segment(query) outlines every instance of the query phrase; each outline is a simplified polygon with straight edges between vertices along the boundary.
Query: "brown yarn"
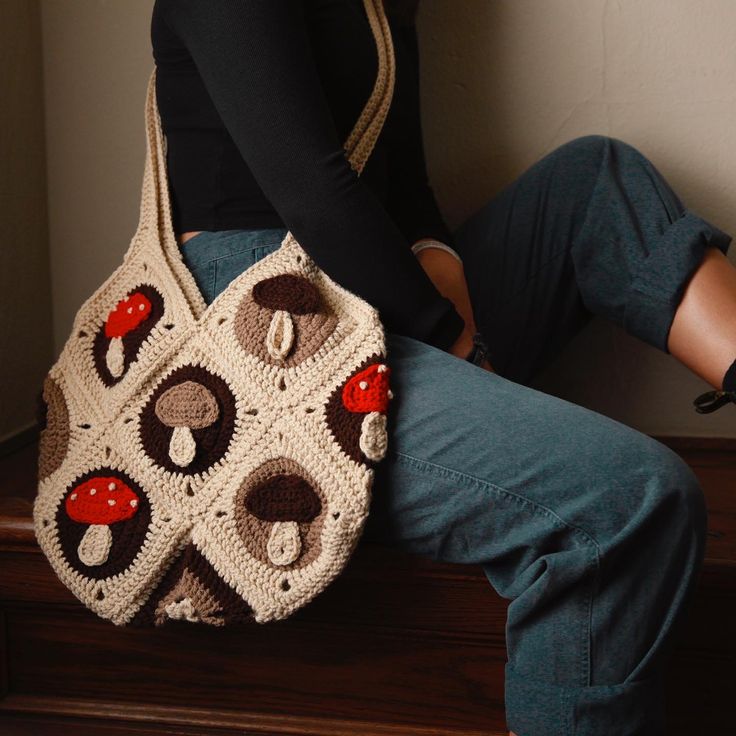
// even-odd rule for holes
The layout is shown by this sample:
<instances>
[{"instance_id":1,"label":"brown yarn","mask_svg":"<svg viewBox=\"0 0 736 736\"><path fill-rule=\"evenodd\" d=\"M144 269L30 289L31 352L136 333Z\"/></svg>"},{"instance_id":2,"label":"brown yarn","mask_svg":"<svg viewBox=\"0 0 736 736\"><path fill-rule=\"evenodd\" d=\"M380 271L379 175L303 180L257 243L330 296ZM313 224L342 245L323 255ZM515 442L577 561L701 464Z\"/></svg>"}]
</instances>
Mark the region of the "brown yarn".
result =
<instances>
[{"instance_id":1,"label":"brown yarn","mask_svg":"<svg viewBox=\"0 0 736 736\"><path fill-rule=\"evenodd\" d=\"M128 568L141 548L150 524L150 504L143 488L122 472L106 467L102 467L83 474L69 485L56 511L56 521L62 553L69 566L83 576L96 580L106 579L123 572ZM79 561L78 547L89 526L72 520L66 512L64 500L74 489L86 481L99 476L116 477L135 492L138 498L137 513L129 519L111 524L112 544L110 556L103 565L91 567Z\"/></svg>"},{"instance_id":2,"label":"brown yarn","mask_svg":"<svg viewBox=\"0 0 736 736\"><path fill-rule=\"evenodd\" d=\"M310 522L321 512L321 502L309 483L300 476L291 474L277 474L260 483L249 492L245 500L246 509L258 519L271 522L283 521Z\"/></svg>"},{"instance_id":3,"label":"brown yarn","mask_svg":"<svg viewBox=\"0 0 736 736\"><path fill-rule=\"evenodd\" d=\"M370 466L376 465L373 461L366 457L360 448L359 442L364 415L348 411L343 402L343 390L353 377L369 366L376 363L385 362L381 355L375 353L360 364L344 382L331 393L325 409L325 416L328 427L341 448L353 461Z\"/></svg>"},{"instance_id":4,"label":"brown yarn","mask_svg":"<svg viewBox=\"0 0 736 736\"><path fill-rule=\"evenodd\" d=\"M176 370L159 383L151 394L142 412L140 422L140 435L145 453L159 465L170 472L192 475L200 473L221 459L227 450L233 435L235 416L235 399L225 381L201 366L187 365ZM163 395L174 386L181 386L189 382L193 382L206 388L217 401L218 416L211 424L191 429L197 448L195 457L192 463L186 467L180 467L174 463L169 455L169 446L174 429L161 421L156 410L157 404Z\"/></svg>"},{"instance_id":5,"label":"brown yarn","mask_svg":"<svg viewBox=\"0 0 736 736\"><path fill-rule=\"evenodd\" d=\"M323 492L303 467L293 460L284 457L268 459L251 473L240 486L235 499L235 518L239 535L251 555L263 563L270 565L269 557L266 548L273 525L272 521L259 518L248 510L248 497L253 490L269 482L271 478L290 475L304 480L318 499L314 504L314 509L319 508L318 513L307 521L299 522L299 529L302 546L302 553L298 559L282 569L298 569L306 566L319 556L321 549L321 536L326 510L328 506ZM312 514L305 515L303 519Z\"/></svg>"},{"instance_id":6,"label":"brown yarn","mask_svg":"<svg viewBox=\"0 0 736 736\"><path fill-rule=\"evenodd\" d=\"M165 613L166 605L187 596L192 596L199 611L201 622L219 626L227 624L248 622L253 620L252 612L242 598L225 583L212 566L193 544L188 544L175 560L132 622L133 626L171 625L171 620Z\"/></svg>"},{"instance_id":7,"label":"brown yarn","mask_svg":"<svg viewBox=\"0 0 736 736\"><path fill-rule=\"evenodd\" d=\"M151 311L148 317L123 338L124 369L121 376L116 378L110 374L106 362L106 356L110 340L105 333L105 325L103 320L96 334L92 346L94 362L99 377L106 386L112 386L123 380L127 374L132 363L136 360L141 347L163 315L164 311L164 303L161 295L151 284L142 284L132 289L127 293L132 294L136 292L142 293L151 303Z\"/></svg>"},{"instance_id":8,"label":"brown yarn","mask_svg":"<svg viewBox=\"0 0 736 736\"><path fill-rule=\"evenodd\" d=\"M322 305L322 301L318 291L306 278L293 274L282 274L259 281L253 288L252 292L253 300L260 306L273 310L284 310L296 315L301 315L319 312Z\"/></svg>"},{"instance_id":9,"label":"brown yarn","mask_svg":"<svg viewBox=\"0 0 736 736\"><path fill-rule=\"evenodd\" d=\"M297 366L315 354L326 342L337 326L338 320L336 316L328 311L324 304L319 311L302 314L292 314L295 330L295 339L293 348L282 361L271 357L267 351L265 338L273 316L273 310L258 304L250 291L243 298L236 313L233 326L235 334L244 350L271 365L277 365L289 368Z\"/></svg>"},{"instance_id":10,"label":"brown yarn","mask_svg":"<svg viewBox=\"0 0 736 736\"><path fill-rule=\"evenodd\" d=\"M68 449L70 431L68 410L63 393L55 381L48 376L44 382L42 395L46 408L43 427L39 439L39 451L38 470L40 479L46 479L61 466L66 456Z\"/></svg>"}]
</instances>

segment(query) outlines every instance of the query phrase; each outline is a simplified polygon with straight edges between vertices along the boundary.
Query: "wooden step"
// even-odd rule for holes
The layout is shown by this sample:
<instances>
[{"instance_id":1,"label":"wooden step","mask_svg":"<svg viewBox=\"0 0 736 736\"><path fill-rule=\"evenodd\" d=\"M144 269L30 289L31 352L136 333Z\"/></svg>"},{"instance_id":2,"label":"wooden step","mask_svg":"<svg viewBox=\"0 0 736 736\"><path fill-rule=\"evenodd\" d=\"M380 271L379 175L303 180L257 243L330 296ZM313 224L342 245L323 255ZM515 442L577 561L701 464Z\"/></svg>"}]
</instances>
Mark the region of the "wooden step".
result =
<instances>
[{"instance_id":1,"label":"wooden step","mask_svg":"<svg viewBox=\"0 0 736 736\"><path fill-rule=\"evenodd\" d=\"M219 629L182 624L154 630L116 628L92 615L58 582L34 540L30 516L34 488L35 447L27 447L0 461L0 671L0 734L62 734L280 734L382 736L489 736L506 733L503 704L504 632L507 602L495 594L480 568L439 563L362 541L344 573L321 595L286 621ZM700 476L708 498L710 522L707 555L696 599L668 670L671 734L721 732L731 726L730 698L736 690L734 619L736 604L736 451L722 443L680 445L673 443Z\"/></svg>"}]
</instances>

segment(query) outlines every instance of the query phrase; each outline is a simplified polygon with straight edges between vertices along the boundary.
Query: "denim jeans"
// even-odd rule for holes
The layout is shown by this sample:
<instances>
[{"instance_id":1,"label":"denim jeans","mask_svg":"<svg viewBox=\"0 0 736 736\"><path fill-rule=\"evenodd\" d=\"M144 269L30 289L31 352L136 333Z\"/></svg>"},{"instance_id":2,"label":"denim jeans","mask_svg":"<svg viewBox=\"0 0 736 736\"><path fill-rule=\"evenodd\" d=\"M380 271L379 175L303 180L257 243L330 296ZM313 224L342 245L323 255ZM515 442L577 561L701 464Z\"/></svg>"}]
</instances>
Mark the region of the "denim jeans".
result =
<instances>
[{"instance_id":1,"label":"denim jeans","mask_svg":"<svg viewBox=\"0 0 736 736\"><path fill-rule=\"evenodd\" d=\"M493 588L508 601L505 708L508 727L521 736L654 736L664 733L663 663L689 606L704 553L706 510L703 493L692 471L672 450L648 436L596 412L526 385L596 313L666 353L668 330L687 281L710 245L726 253L731 238L684 207L652 163L628 143L603 136L584 136L553 150L466 220L453 234L464 266L477 325L490 347L494 374L408 336L387 333L394 397L389 414L389 453L376 469L371 510L363 537L439 560L480 565ZM209 301L234 277L278 246L286 229L203 232L182 245L183 257Z\"/></svg>"}]
</instances>

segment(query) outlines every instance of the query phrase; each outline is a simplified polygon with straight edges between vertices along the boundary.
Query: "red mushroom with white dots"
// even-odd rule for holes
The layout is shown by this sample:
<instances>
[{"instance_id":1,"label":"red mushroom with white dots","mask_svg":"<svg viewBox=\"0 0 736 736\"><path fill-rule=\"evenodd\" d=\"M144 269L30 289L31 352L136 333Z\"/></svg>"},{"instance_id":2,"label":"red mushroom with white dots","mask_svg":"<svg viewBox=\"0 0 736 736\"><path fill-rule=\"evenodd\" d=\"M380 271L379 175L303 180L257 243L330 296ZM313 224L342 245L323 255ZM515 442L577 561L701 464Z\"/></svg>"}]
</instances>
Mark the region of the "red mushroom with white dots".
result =
<instances>
[{"instance_id":1,"label":"red mushroom with white dots","mask_svg":"<svg viewBox=\"0 0 736 736\"><path fill-rule=\"evenodd\" d=\"M362 422L359 443L361 451L371 460L376 461L383 458L387 449L387 432L386 427L388 402L393 396L389 386L390 369L385 363L371 365L354 375L343 388L342 401L345 408L352 412L365 414Z\"/></svg>"},{"instance_id":2,"label":"red mushroom with white dots","mask_svg":"<svg viewBox=\"0 0 736 736\"><path fill-rule=\"evenodd\" d=\"M151 301L141 292L133 292L118 303L110 313L105 324L105 336L110 339L106 355L106 365L111 375L116 378L121 377L125 369L125 363L123 339L128 334L134 330L151 315L152 307Z\"/></svg>"},{"instance_id":3,"label":"red mushroom with white dots","mask_svg":"<svg viewBox=\"0 0 736 736\"><path fill-rule=\"evenodd\" d=\"M139 499L136 493L125 483L116 477L98 476L91 478L72 489L65 499L65 508L68 516L76 522L89 525L79 544L77 551L80 561L87 566L98 566L107 562L112 544L112 536L110 525L132 518L138 511Z\"/></svg>"}]
</instances>

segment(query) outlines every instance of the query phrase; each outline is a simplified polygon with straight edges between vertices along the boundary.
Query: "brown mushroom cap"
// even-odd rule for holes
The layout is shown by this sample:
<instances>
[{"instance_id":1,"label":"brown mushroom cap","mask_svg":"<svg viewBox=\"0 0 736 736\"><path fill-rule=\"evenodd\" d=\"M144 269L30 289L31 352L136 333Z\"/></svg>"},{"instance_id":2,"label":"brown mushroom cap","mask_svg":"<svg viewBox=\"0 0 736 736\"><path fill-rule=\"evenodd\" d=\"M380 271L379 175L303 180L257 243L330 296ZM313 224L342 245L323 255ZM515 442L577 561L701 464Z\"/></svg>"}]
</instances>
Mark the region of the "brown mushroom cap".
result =
<instances>
[{"instance_id":1,"label":"brown mushroom cap","mask_svg":"<svg viewBox=\"0 0 736 736\"><path fill-rule=\"evenodd\" d=\"M275 311L281 310L298 315L316 313L320 311L322 302L318 289L306 278L293 274L282 274L257 282L254 286L252 292L253 299L258 305Z\"/></svg>"},{"instance_id":2,"label":"brown mushroom cap","mask_svg":"<svg viewBox=\"0 0 736 736\"><path fill-rule=\"evenodd\" d=\"M156 402L155 413L159 420L165 425L171 427L187 427L191 429L200 429L209 426L215 422L219 415L219 407L216 399L212 392L200 383L188 380L170 388L161 395Z\"/></svg>"},{"instance_id":3,"label":"brown mushroom cap","mask_svg":"<svg viewBox=\"0 0 736 736\"><path fill-rule=\"evenodd\" d=\"M248 494L245 500L246 509L257 518L263 521L276 522L294 521L299 522L310 522L321 512L321 500L310 484L303 478L294 474L279 474L266 479L253 488Z\"/></svg>"}]
</instances>

